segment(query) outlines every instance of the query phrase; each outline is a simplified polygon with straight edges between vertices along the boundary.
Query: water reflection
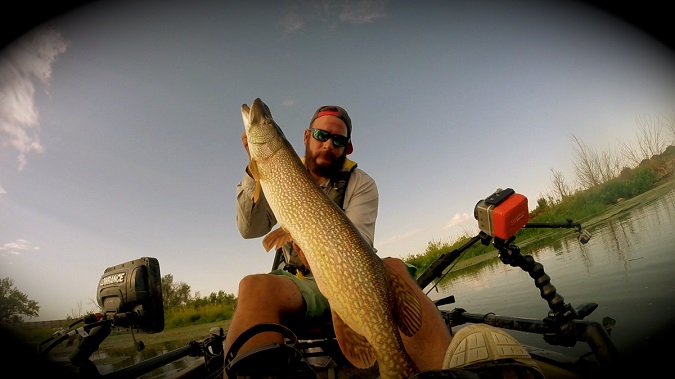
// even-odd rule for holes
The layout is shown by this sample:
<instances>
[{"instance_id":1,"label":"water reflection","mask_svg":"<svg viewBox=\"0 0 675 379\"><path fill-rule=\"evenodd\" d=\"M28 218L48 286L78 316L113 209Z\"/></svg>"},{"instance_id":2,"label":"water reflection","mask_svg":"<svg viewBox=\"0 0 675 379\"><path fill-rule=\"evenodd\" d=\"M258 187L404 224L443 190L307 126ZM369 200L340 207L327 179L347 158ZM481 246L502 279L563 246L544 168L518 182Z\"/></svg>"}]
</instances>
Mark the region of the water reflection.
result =
<instances>
[{"instance_id":1,"label":"water reflection","mask_svg":"<svg viewBox=\"0 0 675 379\"><path fill-rule=\"evenodd\" d=\"M117 349L102 349L92 355L91 359L97 366L101 374L104 375L147 360L160 355L168 353L185 345L184 343L172 342L165 342L165 343L146 346L144 350L139 351L132 347ZM196 357L187 356L163 366L151 372L138 377L143 379L160 378L167 377L177 372L186 368L198 360Z\"/></svg>"},{"instance_id":2,"label":"water reflection","mask_svg":"<svg viewBox=\"0 0 675 379\"><path fill-rule=\"evenodd\" d=\"M91 355L90 359L95 365L100 375L106 375L157 356L168 353L174 350L184 347L185 343L175 341L159 344L147 345L142 351L138 351L131 343L129 347L121 348L110 348L102 347ZM148 379L166 378L194 364L198 359L197 357L187 356L156 369L146 374L137 377L137 378ZM77 372L77 369L70 363L69 356L75 347L71 346L64 348L55 348L49 358L52 361L60 364L72 371Z\"/></svg>"},{"instance_id":3,"label":"water reflection","mask_svg":"<svg viewBox=\"0 0 675 379\"><path fill-rule=\"evenodd\" d=\"M610 218L593 225L591 229L593 236L586 246L581 244L574 233L569 233L543 247L521 246L523 255L531 255L544 267L559 295L563 296L566 302L576 307L584 303L596 303L599 307L585 319L602 323L605 316L616 320L612 336L618 348L628 350L652 348L649 342L663 338L664 331L671 331L675 320L675 278L672 273L675 266L675 191L671 191L660 198L625 208ZM540 319L546 317L549 305L543 300L529 275L521 269L504 265L494 253L492 258L477 265L452 272L443 279L436 290L428 294L434 300L453 294L457 303L441 307L447 309L458 307L474 313L492 312L503 315ZM554 347L547 344L541 336L517 332L515 337L529 344L575 355L590 351L582 342L573 348Z\"/></svg>"}]
</instances>

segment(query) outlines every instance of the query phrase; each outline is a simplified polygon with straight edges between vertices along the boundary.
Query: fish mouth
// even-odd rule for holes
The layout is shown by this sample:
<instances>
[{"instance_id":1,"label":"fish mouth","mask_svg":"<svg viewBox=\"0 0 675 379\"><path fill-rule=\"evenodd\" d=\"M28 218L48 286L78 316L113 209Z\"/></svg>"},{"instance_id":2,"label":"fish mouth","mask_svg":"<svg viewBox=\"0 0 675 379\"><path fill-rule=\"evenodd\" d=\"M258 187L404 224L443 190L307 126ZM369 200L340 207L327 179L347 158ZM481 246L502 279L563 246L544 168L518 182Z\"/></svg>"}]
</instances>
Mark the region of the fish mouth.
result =
<instances>
[{"instance_id":1,"label":"fish mouth","mask_svg":"<svg viewBox=\"0 0 675 379\"><path fill-rule=\"evenodd\" d=\"M241 107L242 116L246 130L252 125L260 123L264 120L265 116L271 116L271 114L268 107L264 104L260 98L256 98L250 106L244 103Z\"/></svg>"},{"instance_id":2,"label":"fish mouth","mask_svg":"<svg viewBox=\"0 0 675 379\"><path fill-rule=\"evenodd\" d=\"M248 132L249 129L251 124L250 119L250 109L248 105L246 104L242 104L241 108L241 112L245 130Z\"/></svg>"}]
</instances>

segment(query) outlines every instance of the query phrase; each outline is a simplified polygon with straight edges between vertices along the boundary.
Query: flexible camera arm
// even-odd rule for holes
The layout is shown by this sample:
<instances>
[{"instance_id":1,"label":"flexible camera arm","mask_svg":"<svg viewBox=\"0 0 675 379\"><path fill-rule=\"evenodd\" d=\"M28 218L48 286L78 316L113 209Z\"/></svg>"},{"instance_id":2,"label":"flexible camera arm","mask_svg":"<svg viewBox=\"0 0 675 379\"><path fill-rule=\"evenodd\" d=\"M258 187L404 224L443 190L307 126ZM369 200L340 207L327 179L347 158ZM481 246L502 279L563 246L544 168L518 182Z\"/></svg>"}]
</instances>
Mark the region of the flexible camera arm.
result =
<instances>
[{"instance_id":1,"label":"flexible camera arm","mask_svg":"<svg viewBox=\"0 0 675 379\"><path fill-rule=\"evenodd\" d=\"M535 285L540 291L540 296L547 301L550 310L544 322L557 327L567 322L575 319L580 320L595 310L598 305L594 303L585 304L577 310L572 307L570 303L565 304L564 297L557 293L555 286L551 283L550 278L545 272L542 264L535 261L531 255L522 255L518 246L510 243L514 238L513 236L508 242L497 238L494 240L493 244L499 251L498 257L504 263L514 267L519 267L526 272L534 279ZM568 346L568 342L555 340L555 336L549 337L544 333L544 338L550 343Z\"/></svg>"},{"instance_id":2,"label":"flexible camera arm","mask_svg":"<svg viewBox=\"0 0 675 379\"><path fill-rule=\"evenodd\" d=\"M576 228L579 234L578 240L584 244L591 238L590 233L581 229L581 225L569 219L562 223L529 223L529 214L527 208L527 198L510 188L503 190L499 188L491 195L477 203L474 209L474 216L478 222L480 233L471 239L462 246L448 253L443 254L432 263L417 279L418 285L423 289L435 279L442 277L444 271L465 251L479 240L485 246L489 245L492 238L503 241L508 239L509 243L513 241L518 230L522 228ZM450 297L439 301L437 305L445 304L454 302L454 298ZM508 250L508 245L501 248Z\"/></svg>"},{"instance_id":3,"label":"flexible camera arm","mask_svg":"<svg viewBox=\"0 0 675 379\"><path fill-rule=\"evenodd\" d=\"M460 255L477 242L481 241L484 245L488 245L492 237L481 231L477 236L473 237L462 246L450 252L442 254L429 266L425 270L417 279L418 285L423 288L430 284L433 280L442 276L444 271L456 260L460 257ZM579 233L579 241L584 244L588 242L592 235L587 231L582 229L580 224L568 219L566 222L552 223L528 223L522 228L575 228Z\"/></svg>"},{"instance_id":4,"label":"flexible camera arm","mask_svg":"<svg viewBox=\"0 0 675 379\"><path fill-rule=\"evenodd\" d=\"M586 244L591 238L591 233L586 230L583 230L580 223L574 222L570 219L567 219L566 222L536 223L528 223L522 227L525 228L575 228L579 234L578 239L582 244Z\"/></svg>"},{"instance_id":5,"label":"flexible camera arm","mask_svg":"<svg viewBox=\"0 0 675 379\"><path fill-rule=\"evenodd\" d=\"M560 303L564 303L564 299L555 293L555 288L550 283L550 278L543 271L543 266L540 272L529 272L534 266L530 267L529 258L523 258L520 254L520 248L510 243L516 238L513 236L507 241L495 237L493 245L498 249L500 258L502 262L520 267L529 273L535 280L535 285L540 289L542 298L546 299L554 315L548 315L551 320L557 321L573 319L578 316L582 318L594 310L597 305L588 311L588 307L583 307L584 314L575 314L573 309L562 310ZM419 286L423 289L436 279L444 276L444 271L470 247L479 241L484 245L489 245L493 237L482 231L478 235L472 238L460 247L448 253L442 254L429 266L422 273L416 280ZM522 228L575 228L579 234L578 239L582 244L586 244L591 238L591 233L581 228L581 224L569 219L565 222L543 223L527 223ZM454 303L454 297L452 295L434 302L438 306ZM540 265L535 267L538 271Z\"/></svg>"},{"instance_id":6,"label":"flexible camera arm","mask_svg":"<svg viewBox=\"0 0 675 379\"><path fill-rule=\"evenodd\" d=\"M521 255L519 247L511 243L516 237L512 237L506 241L495 237L493 244L499 251L498 256L503 263L520 268L525 271L534 279L535 285L540 291L540 295L548 303L550 310L542 321L504 317L491 314L471 314L462 309L455 309L450 312L443 312L447 323L454 324L460 324L466 322L477 322L510 329L532 332L542 334L545 341L550 344L571 347L575 346L577 341L583 341L587 342L602 365L609 368L620 362L619 352L613 344L606 329L597 322L582 320L599 306L595 303L585 303L576 308L565 302L563 297L557 293L555 286L551 284L549 276L544 272L543 265L535 261L531 255ZM580 234L584 235L579 226ZM564 225L574 225L570 222Z\"/></svg>"}]
</instances>

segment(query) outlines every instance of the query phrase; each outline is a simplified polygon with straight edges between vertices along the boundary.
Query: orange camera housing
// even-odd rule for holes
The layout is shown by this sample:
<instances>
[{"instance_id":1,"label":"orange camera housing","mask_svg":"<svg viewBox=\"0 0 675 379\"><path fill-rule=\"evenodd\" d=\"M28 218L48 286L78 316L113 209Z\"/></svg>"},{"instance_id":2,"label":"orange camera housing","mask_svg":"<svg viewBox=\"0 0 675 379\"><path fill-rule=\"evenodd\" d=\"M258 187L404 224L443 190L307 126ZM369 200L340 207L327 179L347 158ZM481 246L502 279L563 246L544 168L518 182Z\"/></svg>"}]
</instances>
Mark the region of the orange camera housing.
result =
<instances>
[{"instance_id":1,"label":"orange camera housing","mask_svg":"<svg viewBox=\"0 0 675 379\"><path fill-rule=\"evenodd\" d=\"M504 190L498 189L495 193L486 199L479 202L476 206L474 215L478 222L480 230L491 236L506 240L513 236L519 230L529 222L529 215L527 198L520 194L515 193L511 188Z\"/></svg>"}]
</instances>

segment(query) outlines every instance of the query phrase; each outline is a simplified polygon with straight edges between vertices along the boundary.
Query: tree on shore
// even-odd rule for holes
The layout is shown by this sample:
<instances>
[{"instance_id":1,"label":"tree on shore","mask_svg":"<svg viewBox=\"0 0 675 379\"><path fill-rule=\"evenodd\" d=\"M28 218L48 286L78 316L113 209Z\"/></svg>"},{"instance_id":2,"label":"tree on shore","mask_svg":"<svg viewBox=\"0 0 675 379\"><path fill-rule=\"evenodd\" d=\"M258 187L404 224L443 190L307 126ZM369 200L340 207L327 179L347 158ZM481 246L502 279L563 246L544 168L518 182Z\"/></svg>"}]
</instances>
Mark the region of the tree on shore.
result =
<instances>
[{"instance_id":1,"label":"tree on shore","mask_svg":"<svg viewBox=\"0 0 675 379\"><path fill-rule=\"evenodd\" d=\"M552 175L552 184L551 189L553 194L552 198L555 200L560 201L564 199L573 194L573 192L571 188L566 181L562 172L551 169Z\"/></svg>"},{"instance_id":2,"label":"tree on shore","mask_svg":"<svg viewBox=\"0 0 675 379\"><path fill-rule=\"evenodd\" d=\"M600 156L594 148L589 147L579 138L576 135L572 134L572 139L575 144L573 164L579 185L584 188L590 188L598 185L603 182L602 178L601 169L602 166Z\"/></svg>"},{"instance_id":3,"label":"tree on shore","mask_svg":"<svg viewBox=\"0 0 675 379\"><path fill-rule=\"evenodd\" d=\"M667 116L663 116L662 119L663 125L666 130L668 135L670 139L670 145L675 145L675 111L673 111Z\"/></svg>"},{"instance_id":4,"label":"tree on shore","mask_svg":"<svg viewBox=\"0 0 675 379\"><path fill-rule=\"evenodd\" d=\"M645 117L638 117L637 121L638 127L636 134L636 140L634 145L620 142L622 153L630 165L635 166L639 165L642 161L662 153L667 147L675 142L675 112L669 117L661 116L656 119ZM671 134L670 138L667 134Z\"/></svg>"},{"instance_id":5,"label":"tree on shore","mask_svg":"<svg viewBox=\"0 0 675 379\"><path fill-rule=\"evenodd\" d=\"M198 291L195 295L191 295L191 287L187 284L183 282L175 282L172 274L165 274L161 280L162 294L164 306L164 310L166 311L183 307L200 307L209 304L234 304L236 300L235 294L226 293L222 290L217 293L214 292L207 296L201 296Z\"/></svg>"},{"instance_id":6,"label":"tree on shore","mask_svg":"<svg viewBox=\"0 0 675 379\"><path fill-rule=\"evenodd\" d=\"M636 121L638 129L635 135L635 140L631 143L619 141L620 150L609 149L600 153L595 149L586 145L578 136L572 135L574 150L573 164L577 181L582 189L589 189L609 181L619 176L624 169L638 167L643 161L648 160L663 153L668 146L675 144L675 111L668 116L662 115L656 118L638 117ZM554 171L553 184L553 190L556 195L560 195L558 186L564 182L562 175Z\"/></svg>"},{"instance_id":7,"label":"tree on shore","mask_svg":"<svg viewBox=\"0 0 675 379\"><path fill-rule=\"evenodd\" d=\"M67 314L66 319L72 320L76 320L81 318L88 314L93 314L101 311L100 307L96 301L92 299L86 299L89 306L85 306L83 300L78 301L75 308L71 308L70 312Z\"/></svg>"},{"instance_id":8,"label":"tree on shore","mask_svg":"<svg viewBox=\"0 0 675 379\"><path fill-rule=\"evenodd\" d=\"M162 298L165 310L182 306L187 305L192 299L190 294L191 288L188 284L181 282L174 283L174 279L172 274L166 274L161 279Z\"/></svg>"},{"instance_id":9,"label":"tree on shore","mask_svg":"<svg viewBox=\"0 0 675 379\"><path fill-rule=\"evenodd\" d=\"M0 279L0 324L15 323L23 321L22 315L30 318L39 316L39 306L38 302L29 299L27 295L17 289L14 285L14 281L8 277L6 278Z\"/></svg>"}]
</instances>

